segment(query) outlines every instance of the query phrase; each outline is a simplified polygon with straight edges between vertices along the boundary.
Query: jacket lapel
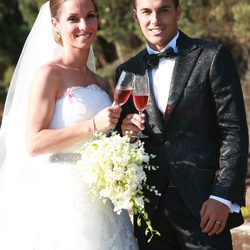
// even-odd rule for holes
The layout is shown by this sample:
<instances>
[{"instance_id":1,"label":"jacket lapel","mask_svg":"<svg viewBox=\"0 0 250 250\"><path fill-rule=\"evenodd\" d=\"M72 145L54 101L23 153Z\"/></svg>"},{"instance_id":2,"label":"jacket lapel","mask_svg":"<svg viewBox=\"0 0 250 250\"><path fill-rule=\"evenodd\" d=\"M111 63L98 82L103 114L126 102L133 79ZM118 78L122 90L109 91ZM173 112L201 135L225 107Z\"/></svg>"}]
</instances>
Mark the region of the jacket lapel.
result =
<instances>
[{"instance_id":1,"label":"jacket lapel","mask_svg":"<svg viewBox=\"0 0 250 250\"><path fill-rule=\"evenodd\" d=\"M178 48L178 52L172 78L169 95L168 103L165 112L164 116L165 126L166 126L178 102L189 79L194 67L200 53L202 50L192 43L192 39L188 37L180 31L180 35L177 44Z\"/></svg>"}]
</instances>

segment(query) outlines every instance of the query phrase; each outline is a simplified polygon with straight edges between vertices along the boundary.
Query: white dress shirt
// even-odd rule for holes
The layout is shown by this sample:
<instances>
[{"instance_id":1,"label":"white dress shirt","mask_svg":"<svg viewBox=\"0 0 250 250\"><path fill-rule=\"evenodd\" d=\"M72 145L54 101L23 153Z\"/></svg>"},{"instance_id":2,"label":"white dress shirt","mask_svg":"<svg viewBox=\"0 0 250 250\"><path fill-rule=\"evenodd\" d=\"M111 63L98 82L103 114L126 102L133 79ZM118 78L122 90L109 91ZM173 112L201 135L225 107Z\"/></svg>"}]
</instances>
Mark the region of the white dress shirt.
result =
<instances>
[{"instance_id":1,"label":"white dress shirt","mask_svg":"<svg viewBox=\"0 0 250 250\"><path fill-rule=\"evenodd\" d=\"M158 67L154 68L150 70L150 75L153 89L155 97L156 103L161 112L164 114L167 106L170 88L171 81L176 58L174 57L172 58L162 58L160 59ZM169 42L171 43L167 44L161 52L165 51L167 48L172 47L174 50L174 52L177 52L176 41L178 37L179 33ZM155 51L149 47L148 43L147 46L147 50L149 54L156 54L160 52L156 51Z\"/></svg>"},{"instance_id":2,"label":"white dress shirt","mask_svg":"<svg viewBox=\"0 0 250 250\"><path fill-rule=\"evenodd\" d=\"M151 80L152 87L157 105L161 112L164 114L167 106L169 96L170 86L176 59L176 57L172 58L162 58L160 59L158 67L153 68L149 72ZM223 203L229 207L232 214L234 212L239 213L240 209L239 205L228 200L212 195L211 194L209 198L216 200ZM179 31L174 38L163 48L161 52L165 51L168 48L172 47L177 54L178 49L176 43L177 40L179 36ZM160 52L158 51L153 50L147 43L146 47L149 54L156 54Z\"/></svg>"}]
</instances>

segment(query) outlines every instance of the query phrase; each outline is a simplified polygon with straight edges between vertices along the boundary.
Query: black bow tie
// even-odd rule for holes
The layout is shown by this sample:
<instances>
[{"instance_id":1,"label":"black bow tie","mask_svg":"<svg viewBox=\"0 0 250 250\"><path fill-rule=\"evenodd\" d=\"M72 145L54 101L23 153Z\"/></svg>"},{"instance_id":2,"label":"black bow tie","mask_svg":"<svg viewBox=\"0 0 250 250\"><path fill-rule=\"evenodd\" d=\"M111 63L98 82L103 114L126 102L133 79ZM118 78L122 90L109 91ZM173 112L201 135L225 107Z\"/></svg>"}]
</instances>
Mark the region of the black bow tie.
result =
<instances>
[{"instance_id":1,"label":"black bow tie","mask_svg":"<svg viewBox=\"0 0 250 250\"><path fill-rule=\"evenodd\" d=\"M144 57L145 61L149 68L153 68L158 66L159 62L160 59L163 58L172 58L176 56L176 54L173 49L173 48L169 47L171 48L169 48L162 52L155 54L149 54Z\"/></svg>"}]
</instances>

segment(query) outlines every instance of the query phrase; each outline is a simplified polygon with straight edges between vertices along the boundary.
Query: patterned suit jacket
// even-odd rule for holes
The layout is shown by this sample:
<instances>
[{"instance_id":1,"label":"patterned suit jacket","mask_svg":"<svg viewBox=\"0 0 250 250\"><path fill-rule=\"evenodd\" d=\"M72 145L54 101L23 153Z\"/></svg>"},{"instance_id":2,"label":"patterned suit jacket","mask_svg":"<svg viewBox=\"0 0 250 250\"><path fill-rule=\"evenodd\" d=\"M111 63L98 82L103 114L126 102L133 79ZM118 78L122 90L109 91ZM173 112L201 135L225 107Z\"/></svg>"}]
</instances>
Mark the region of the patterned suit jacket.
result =
<instances>
[{"instance_id":1,"label":"patterned suit jacket","mask_svg":"<svg viewBox=\"0 0 250 250\"><path fill-rule=\"evenodd\" d=\"M197 39L193 39L181 32L177 42L178 51L170 89L169 98L165 114L161 113L157 107L152 89L150 95L150 100L146 110L145 134L149 135L149 139L144 139L146 151L156 156L151 163L161 166L159 170L147 173L148 184L155 186L161 193L167 187L169 178L173 179L183 200L196 218L200 219L200 209L204 201L208 199L210 194L232 201L240 205L244 205L245 195L245 180L247 167L248 147L248 132L244 105L240 81L231 54L227 48L219 44ZM148 51L144 50L118 67L117 72L117 78L123 69L142 75L148 73L144 58ZM243 221L241 214L233 213L229 217L227 226L231 228L240 225ZM151 215L156 209L160 198L149 192L147 194L150 200L147 209ZM131 98L123 107L122 118L129 113L136 112Z\"/></svg>"}]
</instances>

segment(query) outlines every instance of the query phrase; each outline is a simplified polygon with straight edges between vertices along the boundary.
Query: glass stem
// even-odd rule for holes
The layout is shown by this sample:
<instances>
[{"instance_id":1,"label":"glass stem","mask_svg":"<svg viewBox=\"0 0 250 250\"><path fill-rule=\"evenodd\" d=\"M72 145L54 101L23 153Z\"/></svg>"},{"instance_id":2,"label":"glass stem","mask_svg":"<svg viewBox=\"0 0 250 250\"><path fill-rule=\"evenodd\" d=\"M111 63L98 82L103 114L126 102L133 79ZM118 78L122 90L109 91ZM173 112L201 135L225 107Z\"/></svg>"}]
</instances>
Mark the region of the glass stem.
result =
<instances>
[{"instance_id":1,"label":"glass stem","mask_svg":"<svg viewBox=\"0 0 250 250\"><path fill-rule=\"evenodd\" d=\"M139 131L137 136L138 140L140 140L142 135L142 131L141 130ZM143 112L141 111L139 111L139 116L141 117Z\"/></svg>"}]
</instances>

